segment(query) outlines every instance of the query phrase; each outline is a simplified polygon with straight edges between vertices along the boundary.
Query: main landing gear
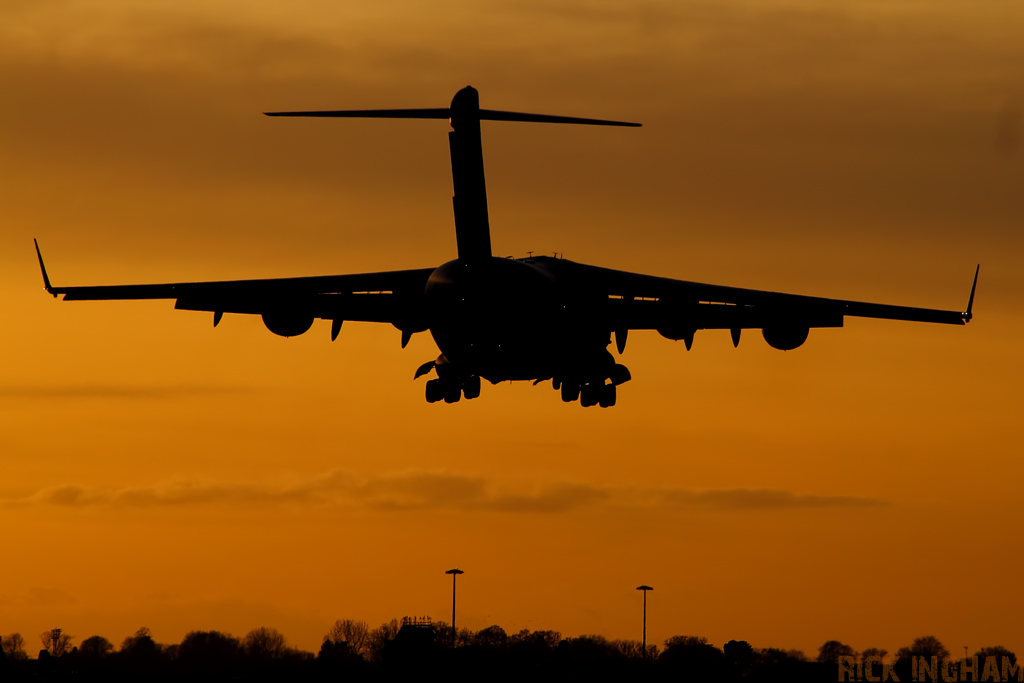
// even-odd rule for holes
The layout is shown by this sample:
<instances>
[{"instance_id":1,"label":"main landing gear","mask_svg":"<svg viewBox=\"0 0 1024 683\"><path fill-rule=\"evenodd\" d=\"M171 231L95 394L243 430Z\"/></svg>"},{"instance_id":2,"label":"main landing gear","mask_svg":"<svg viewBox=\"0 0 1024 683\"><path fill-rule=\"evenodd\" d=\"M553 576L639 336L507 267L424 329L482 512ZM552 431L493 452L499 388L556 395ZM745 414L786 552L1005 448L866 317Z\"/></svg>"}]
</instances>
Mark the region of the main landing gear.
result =
<instances>
[{"instance_id":1,"label":"main landing gear","mask_svg":"<svg viewBox=\"0 0 1024 683\"><path fill-rule=\"evenodd\" d=\"M458 378L450 377L429 380L426 385L425 394L427 402L434 403L442 400L447 403L456 403L464 396L468 401L479 397L481 388L480 377L476 376L465 378Z\"/></svg>"},{"instance_id":2,"label":"main landing gear","mask_svg":"<svg viewBox=\"0 0 1024 683\"><path fill-rule=\"evenodd\" d=\"M582 385L569 381L560 382L560 391L563 402L572 402L578 400L583 407L589 407L597 405L604 408L614 406L616 402L616 384L605 384L590 383Z\"/></svg>"},{"instance_id":3,"label":"main landing gear","mask_svg":"<svg viewBox=\"0 0 1024 683\"><path fill-rule=\"evenodd\" d=\"M553 386L556 390L560 390L562 401L567 403L579 400L582 407L591 407L597 405L603 408L611 407L616 404L617 392L616 386L632 379L626 366L615 364L609 373L608 383L602 378L583 383L570 379L553 378Z\"/></svg>"},{"instance_id":4,"label":"main landing gear","mask_svg":"<svg viewBox=\"0 0 1024 683\"><path fill-rule=\"evenodd\" d=\"M534 385L551 378L553 388L560 392L563 402L573 402L578 400L583 407L599 406L605 408L615 406L617 398L617 386L629 381L631 377L628 368L612 361L603 367L586 366L569 368L564 375L542 377L536 380ZM437 378L427 381L425 389L425 397L428 403L444 402L449 404L459 402L463 397L469 401L480 396L481 380L480 375L466 375L452 367L442 355L438 360L425 363L417 369L414 378L419 378L433 371L437 372Z\"/></svg>"}]
</instances>

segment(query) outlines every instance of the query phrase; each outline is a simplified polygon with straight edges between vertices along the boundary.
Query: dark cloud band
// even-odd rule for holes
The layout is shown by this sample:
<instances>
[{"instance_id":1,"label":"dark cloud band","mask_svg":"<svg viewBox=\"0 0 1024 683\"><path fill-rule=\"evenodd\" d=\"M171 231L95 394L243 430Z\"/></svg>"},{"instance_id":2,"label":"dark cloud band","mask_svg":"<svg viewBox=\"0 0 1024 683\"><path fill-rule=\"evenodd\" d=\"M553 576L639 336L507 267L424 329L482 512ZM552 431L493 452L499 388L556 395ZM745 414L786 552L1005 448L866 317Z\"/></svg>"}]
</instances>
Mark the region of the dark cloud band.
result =
<instances>
[{"instance_id":1,"label":"dark cloud band","mask_svg":"<svg viewBox=\"0 0 1024 683\"><path fill-rule=\"evenodd\" d=\"M884 505L882 500L864 497L799 494L782 490L729 489L705 491L603 487L577 483L559 482L516 488L502 486L481 477L441 472L414 471L382 476L361 477L347 471L335 470L292 484L275 486L247 483L229 483L181 481L158 485L111 488L65 485L46 488L28 496L0 498L0 504L7 507L37 505L79 508L86 507L131 508L218 505L271 506L275 505L306 506L311 505L345 507L382 511L437 510L471 510L501 513L563 513L581 509L606 507L663 509L774 510L840 508L860 508Z\"/></svg>"}]
</instances>

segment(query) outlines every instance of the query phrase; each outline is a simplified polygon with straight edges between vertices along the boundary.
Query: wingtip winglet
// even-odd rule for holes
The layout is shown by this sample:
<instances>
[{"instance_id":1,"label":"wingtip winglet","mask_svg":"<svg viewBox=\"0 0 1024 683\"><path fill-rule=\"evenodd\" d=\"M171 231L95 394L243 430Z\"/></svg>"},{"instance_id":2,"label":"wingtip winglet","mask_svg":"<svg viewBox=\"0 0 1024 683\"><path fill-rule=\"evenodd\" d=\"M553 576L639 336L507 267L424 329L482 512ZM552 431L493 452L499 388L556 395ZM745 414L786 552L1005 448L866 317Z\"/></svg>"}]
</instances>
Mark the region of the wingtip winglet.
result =
<instances>
[{"instance_id":1,"label":"wingtip winglet","mask_svg":"<svg viewBox=\"0 0 1024 683\"><path fill-rule=\"evenodd\" d=\"M45 290L56 298L57 294L54 292L48 277L39 245L37 239L34 238L33 240L44 283Z\"/></svg>"},{"instance_id":2,"label":"wingtip winglet","mask_svg":"<svg viewBox=\"0 0 1024 683\"><path fill-rule=\"evenodd\" d=\"M964 318L965 322L970 322L973 316L973 306L978 278L980 271L980 264L977 264L976 271L971 291L967 308L964 314Z\"/></svg>"}]
</instances>

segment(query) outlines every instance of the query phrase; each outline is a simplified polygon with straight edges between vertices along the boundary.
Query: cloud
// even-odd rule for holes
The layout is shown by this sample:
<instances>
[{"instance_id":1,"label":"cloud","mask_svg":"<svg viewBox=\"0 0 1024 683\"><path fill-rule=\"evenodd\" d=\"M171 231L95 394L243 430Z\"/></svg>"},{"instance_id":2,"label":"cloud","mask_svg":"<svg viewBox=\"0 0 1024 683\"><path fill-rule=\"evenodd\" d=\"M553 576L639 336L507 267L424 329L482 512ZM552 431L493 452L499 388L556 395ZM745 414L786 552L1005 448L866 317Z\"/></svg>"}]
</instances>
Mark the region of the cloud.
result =
<instances>
[{"instance_id":1,"label":"cloud","mask_svg":"<svg viewBox=\"0 0 1024 683\"><path fill-rule=\"evenodd\" d=\"M828 508L843 507L866 507L882 505L883 501L871 498L846 496L801 495L782 490L760 489L732 489L696 492L688 491L666 491L662 493L662 502L668 506L697 506L730 509L758 509Z\"/></svg>"},{"instance_id":2,"label":"cloud","mask_svg":"<svg viewBox=\"0 0 1024 683\"><path fill-rule=\"evenodd\" d=\"M501 486L482 477L435 471L411 471L388 475L365 477L341 470L336 470L284 485L188 481L175 481L162 484L108 488L68 484L46 488L29 495L0 498L0 506L47 506L71 508L157 508L226 505L261 506L324 506L383 511L452 510L503 513L563 513L581 509L610 508L753 510L860 508L884 505L884 501L864 497L799 494L782 490L731 489L698 491L679 489L651 489L597 486L581 483L559 482L517 487Z\"/></svg>"},{"instance_id":3,"label":"cloud","mask_svg":"<svg viewBox=\"0 0 1024 683\"><path fill-rule=\"evenodd\" d=\"M257 391L254 387L198 385L158 386L144 386L89 384L45 386L0 386L0 399L165 399Z\"/></svg>"},{"instance_id":4,"label":"cloud","mask_svg":"<svg viewBox=\"0 0 1024 683\"><path fill-rule=\"evenodd\" d=\"M1009 156L1015 155L1021 146L1021 142L1023 137L1022 132L1024 128L1024 108L1018 98L1008 102L999 110L996 125L996 135L994 145L996 152Z\"/></svg>"},{"instance_id":5,"label":"cloud","mask_svg":"<svg viewBox=\"0 0 1024 683\"><path fill-rule=\"evenodd\" d=\"M66 591L57 588L47 587L32 587L29 592L26 602L31 605L38 606L44 606L65 605L77 602L76 598Z\"/></svg>"}]
</instances>

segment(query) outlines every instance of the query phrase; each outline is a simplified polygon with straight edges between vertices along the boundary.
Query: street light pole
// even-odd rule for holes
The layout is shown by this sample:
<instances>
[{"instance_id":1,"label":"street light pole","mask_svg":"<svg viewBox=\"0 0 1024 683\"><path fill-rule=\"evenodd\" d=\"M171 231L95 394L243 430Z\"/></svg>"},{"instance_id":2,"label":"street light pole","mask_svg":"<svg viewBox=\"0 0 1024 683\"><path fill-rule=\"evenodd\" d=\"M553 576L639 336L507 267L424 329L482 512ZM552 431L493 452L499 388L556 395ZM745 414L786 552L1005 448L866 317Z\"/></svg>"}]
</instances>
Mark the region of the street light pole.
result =
<instances>
[{"instance_id":1,"label":"street light pole","mask_svg":"<svg viewBox=\"0 0 1024 683\"><path fill-rule=\"evenodd\" d=\"M452 628L453 632L452 639L452 648L455 650L457 634L455 623L456 611L456 580L457 576L464 573L463 571L457 568L446 570L445 574L451 574L453 579L453 599L452 622Z\"/></svg>"},{"instance_id":2,"label":"street light pole","mask_svg":"<svg viewBox=\"0 0 1024 683\"><path fill-rule=\"evenodd\" d=\"M635 590L642 590L644 595L643 602L643 628L642 653L644 658L647 658L646 639L646 592L654 589L652 587L645 585L641 585Z\"/></svg>"}]
</instances>

